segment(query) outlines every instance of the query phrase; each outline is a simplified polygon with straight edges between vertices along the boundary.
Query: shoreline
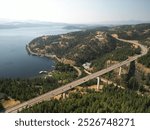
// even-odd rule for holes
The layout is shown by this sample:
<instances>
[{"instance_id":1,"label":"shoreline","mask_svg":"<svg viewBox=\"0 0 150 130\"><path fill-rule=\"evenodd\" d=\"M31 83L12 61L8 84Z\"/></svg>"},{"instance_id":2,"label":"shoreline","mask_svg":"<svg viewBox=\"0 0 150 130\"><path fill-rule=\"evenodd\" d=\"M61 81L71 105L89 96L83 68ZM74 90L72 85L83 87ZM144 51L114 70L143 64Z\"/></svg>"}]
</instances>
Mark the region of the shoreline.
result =
<instances>
[{"instance_id":1,"label":"shoreline","mask_svg":"<svg viewBox=\"0 0 150 130\"><path fill-rule=\"evenodd\" d=\"M49 58L57 62L59 62L65 64L66 64L64 59L59 58L55 55L48 54L44 54L36 53L32 52L29 45L26 45L26 49L28 53L34 56L36 56L45 57L49 59ZM82 71L76 66L75 67L74 63L69 63L77 72L78 73L78 77L80 77L82 75Z\"/></svg>"},{"instance_id":2,"label":"shoreline","mask_svg":"<svg viewBox=\"0 0 150 130\"><path fill-rule=\"evenodd\" d=\"M28 46L30 45L26 45L26 49L28 53L34 56L46 57L47 58L53 59L59 61L56 55L46 54L34 53L36 52L31 51L30 47Z\"/></svg>"},{"instance_id":3,"label":"shoreline","mask_svg":"<svg viewBox=\"0 0 150 130\"><path fill-rule=\"evenodd\" d=\"M51 60L52 62L54 62L54 64L55 64L55 62L58 62L58 60L56 59L55 55L44 55L44 54L40 54L40 53L34 53L33 51L32 52L29 45L26 45L26 50L28 52L28 54L33 56L41 57L41 58L48 58L48 60ZM43 74L40 74L40 70L37 76L34 77L38 77L39 76L41 77ZM52 70L46 70L48 73L51 72ZM55 67L55 65L54 66L51 66L49 68L54 68ZM44 71L44 70L41 70L41 71ZM54 69L53 70L54 70ZM47 74L46 75L47 75Z\"/></svg>"}]
</instances>

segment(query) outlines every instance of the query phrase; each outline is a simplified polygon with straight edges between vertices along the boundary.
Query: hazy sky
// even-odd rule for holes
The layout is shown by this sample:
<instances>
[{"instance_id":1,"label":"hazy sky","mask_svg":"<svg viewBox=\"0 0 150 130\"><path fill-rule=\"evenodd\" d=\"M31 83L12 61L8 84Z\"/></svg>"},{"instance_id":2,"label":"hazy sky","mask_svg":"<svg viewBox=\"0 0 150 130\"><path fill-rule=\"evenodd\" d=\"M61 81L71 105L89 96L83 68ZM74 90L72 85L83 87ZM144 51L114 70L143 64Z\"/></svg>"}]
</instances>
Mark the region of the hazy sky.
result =
<instances>
[{"instance_id":1,"label":"hazy sky","mask_svg":"<svg viewBox=\"0 0 150 130\"><path fill-rule=\"evenodd\" d=\"M23 20L36 20L47 21L56 22L75 23L93 23L118 21L139 20L146 21L150 21L150 0L0 0L0 19L4 19Z\"/></svg>"}]
</instances>

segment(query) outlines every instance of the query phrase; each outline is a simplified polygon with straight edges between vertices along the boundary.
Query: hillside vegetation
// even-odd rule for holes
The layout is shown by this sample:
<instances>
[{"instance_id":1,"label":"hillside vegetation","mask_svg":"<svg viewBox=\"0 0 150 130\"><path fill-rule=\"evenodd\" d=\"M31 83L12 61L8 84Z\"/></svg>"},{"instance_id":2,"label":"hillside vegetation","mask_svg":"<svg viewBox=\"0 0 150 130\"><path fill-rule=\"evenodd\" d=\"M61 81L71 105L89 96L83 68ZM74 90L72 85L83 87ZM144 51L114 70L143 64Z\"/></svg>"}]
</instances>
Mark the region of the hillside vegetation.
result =
<instances>
[{"instance_id":1,"label":"hillside vegetation","mask_svg":"<svg viewBox=\"0 0 150 130\"><path fill-rule=\"evenodd\" d=\"M42 94L55 89L65 84L74 80L77 76L76 71L69 65L60 64L56 64L56 66L54 72L52 72L50 77L42 78L43 77L38 78L26 79L0 79L0 92L6 95L6 97L9 97L22 102L38 96Z\"/></svg>"},{"instance_id":2,"label":"hillside vegetation","mask_svg":"<svg viewBox=\"0 0 150 130\"><path fill-rule=\"evenodd\" d=\"M121 42L112 37L109 33L95 30L91 30L76 32L61 35L51 36L43 36L35 39L29 43L29 45L32 51L39 54L51 54L56 55L59 57L69 59L75 61L77 65L80 65L86 62L91 62L91 61L103 56L106 54L113 52L114 56L112 57L119 57L121 58L117 58L121 60L126 58L127 60L128 56L130 56L135 54L137 50L129 44L127 43ZM124 54L120 54L123 50L126 51Z\"/></svg>"},{"instance_id":3,"label":"hillside vegetation","mask_svg":"<svg viewBox=\"0 0 150 130\"><path fill-rule=\"evenodd\" d=\"M147 54L147 55L144 56L139 59L139 62L149 68L150 68L150 49Z\"/></svg>"},{"instance_id":4,"label":"hillside vegetation","mask_svg":"<svg viewBox=\"0 0 150 130\"><path fill-rule=\"evenodd\" d=\"M88 89L86 95L79 92L78 92L71 94L70 94L68 98L59 100L55 99L56 100L46 101L41 103L33 106L33 107L26 109L22 110L21 112L30 112L57 113L70 113L74 112L81 113L94 113L101 112L106 113L113 112L117 113L134 112L150 112L150 98L141 96L132 91L128 90L122 90L116 87L111 86L107 86L109 87L104 88L102 92L97 92L89 90Z\"/></svg>"},{"instance_id":5,"label":"hillside vegetation","mask_svg":"<svg viewBox=\"0 0 150 130\"><path fill-rule=\"evenodd\" d=\"M86 76L87 75L84 71L82 64L86 62L90 62L91 63L89 71L93 72L92 73L127 59L131 56L133 56L141 53L141 49L130 44L119 41L112 37L112 34L118 34L119 37L123 39L138 40L142 44L150 48L150 24L141 24L139 25L127 25L112 27L98 27L84 31L75 32L59 35L47 36L43 36L36 38L29 43L29 48L35 53L42 56L46 55L55 55L55 58L68 60L69 61L74 61L76 66L80 69L82 73L81 77ZM142 57L134 63L133 61L130 65L122 66L122 74L118 75L119 70L115 70L102 76L102 78L105 78L119 85L125 89L121 89L105 83L100 84L105 87L99 92L90 89L90 90L81 91L75 90L75 93L69 93L69 97L62 99L53 99L50 101L46 101L35 105L30 108L26 108L20 112L93 112L150 112L150 100L149 96L150 92L150 74L143 71L142 72L143 68L137 68L137 62L142 63L146 67L150 67L150 50L148 54ZM0 79L0 92L8 98L12 98L18 100L22 102L26 101L63 85L71 82L75 80L80 77L77 76L77 72L72 65L68 65L61 63L56 64L54 72L50 72L44 77L28 79ZM85 87L97 84L95 79L88 82L83 85ZM4 109L0 101L0 110L4 110Z\"/></svg>"},{"instance_id":6,"label":"hillside vegetation","mask_svg":"<svg viewBox=\"0 0 150 130\"><path fill-rule=\"evenodd\" d=\"M109 30L111 32L116 33L118 34L120 38L124 39L133 40L133 39L135 40L139 40L141 41L147 39L149 36L150 38L150 24L140 24L136 25L126 25L114 27Z\"/></svg>"},{"instance_id":7,"label":"hillside vegetation","mask_svg":"<svg viewBox=\"0 0 150 130\"><path fill-rule=\"evenodd\" d=\"M110 33L114 33L118 34L119 37L123 39L133 40L137 40L141 43L140 44L146 45L144 46L150 47L150 24L148 23L146 24L131 25L127 25L119 26L108 29L106 30ZM148 54L140 58L139 62L149 68L150 68L150 52L149 50Z\"/></svg>"}]
</instances>

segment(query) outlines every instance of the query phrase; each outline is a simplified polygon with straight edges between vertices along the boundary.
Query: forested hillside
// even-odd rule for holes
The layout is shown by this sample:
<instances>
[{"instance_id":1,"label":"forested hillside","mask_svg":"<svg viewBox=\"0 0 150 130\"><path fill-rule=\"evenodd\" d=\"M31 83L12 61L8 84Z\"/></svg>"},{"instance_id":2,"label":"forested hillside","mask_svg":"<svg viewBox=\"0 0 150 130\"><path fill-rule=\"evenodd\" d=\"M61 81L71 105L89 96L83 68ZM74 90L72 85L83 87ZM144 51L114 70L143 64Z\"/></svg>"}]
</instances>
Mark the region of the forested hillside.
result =
<instances>
[{"instance_id":1,"label":"forested hillside","mask_svg":"<svg viewBox=\"0 0 150 130\"><path fill-rule=\"evenodd\" d=\"M62 63L57 63L53 72L49 72L45 75L40 75L39 78L23 79L0 79L0 92L7 98L12 98L19 101L23 102L38 96L77 79L83 77L87 75L84 70L85 69L82 65L87 62L91 63L88 71L92 73L108 67L112 65L128 59L129 58L135 55L141 54L141 49L128 43L121 42L113 37L112 38L112 34L118 34L119 38L125 39L138 40L142 44L150 48L150 24L141 24L139 25L129 25L110 27L102 27L81 31L64 34L60 35L48 36L42 36L37 38L33 40L29 43L29 48L35 53L39 56L49 55L53 55L59 62L61 61ZM102 78L106 78L106 82L101 82L101 86L105 86L103 90L97 91L84 88L96 84L96 79L81 85L83 88L83 90L73 89L74 93L66 92L69 93L69 97L62 99L52 99L51 101L47 101L34 105L33 107L22 110L21 112L93 112L150 112L150 73L143 71L146 67L150 67L150 50L148 54L138 59L137 61L127 65L122 66L122 71L121 75L118 75L119 69L116 69L102 76ZM117 85L121 86L122 89L115 87L112 85L108 84L108 80ZM138 62L146 66L141 68L137 65ZM66 64L61 60L67 60L72 63ZM77 67L81 73L79 77L78 75L79 72L73 67ZM0 110L3 110L3 107L0 101ZM75 65L71 64L75 62Z\"/></svg>"},{"instance_id":2,"label":"forested hillside","mask_svg":"<svg viewBox=\"0 0 150 130\"><path fill-rule=\"evenodd\" d=\"M58 87L62 86L62 85L72 81L77 77L76 71L69 65L60 64L56 64L55 71L51 73L51 76L49 77L44 78L42 77L38 78L26 79L0 79L0 92L6 95L6 96L22 102L38 96L42 94L57 88Z\"/></svg>"},{"instance_id":3,"label":"forested hillside","mask_svg":"<svg viewBox=\"0 0 150 130\"><path fill-rule=\"evenodd\" d=\"M68 59L74 60L78 63L81 64L91 60L95 58L96 57L104 55L106 53L110 52L115 49L117 45L117 41L109 35L106 33L100 33L99 38L97 37L96 39L96 32L86 31L84 32L83 31L79 32L70 33L60 36L47 36L46 38L42 37L35 39L29 44L31 49L35 52L42 53L47 54L45 53L55 54L60 57L64 57Z\"/></svg>"},{"instance_id":4,"label":"forested hillside","mask_svg":"<svg viewBox=\"0 0 150 130\"><path fill-rule=\"evenodd\" d=\"M120 38L125 39L131 40L135 39L133 40L138 40L142 41L140 40L145 40L146 38L150 36L150 24L146 23L148 24L144 24L130 25L125 25L114 27L109 30L111 32L116 33L118 34Z\"/></svg>"},{"instance_id":5,"label":"forested hillside","mask_svg":"<svg viewBox=\"0 0 150 130\"><path fill-rule=\"evenodd\" d=\"M119 37L123 39L136 40L137 40L141 43L140 44L147 46L149 49L150 45L150 25L149 23L145 24L147 23L143 24L133 25L125 25L121 26L113 27L108 30L106 30L110 33L114 33L118 34ZM144 56L139 59L139 62L149 68L150 68L150 50L147 55Z\"/></svg>"},{"instance_id":6,"label":"forested hillside","mask_svg":"<svg viewBox=\"0 0 150 130\"><path fill-rule=\"evenodd\" d=\"M139 61L141 63L147 67L150 68L150 52L149 50L148 54L140 58Z\"/></svg>"},{"instance_id":7,"label":"forested hillside","mask_svg":"<svg viewBox=\"0 0 150 130\"><path fill-rule=\"evenodd\" d=\"M31 108L25 109L20 112L43 112L47 113L48 112L53 113L51 112L58 113L62 113L60 112L69 113L75 112L79 113L84 112L94 113L101 112L105 113L114 112L120 113L125 112L130 112L128 113L135 112L150 112L150 98L139 95L133 91L129 90L123 90L116 87L110 86L105 88L104 88L102 92L97 92L89 90L88 89L86 94L85 94L78 92L71 94L70 94L68 98L59 100L56 99L54 100L43 102L39 104L35 105Z\"/></svg>"}]
</instances>

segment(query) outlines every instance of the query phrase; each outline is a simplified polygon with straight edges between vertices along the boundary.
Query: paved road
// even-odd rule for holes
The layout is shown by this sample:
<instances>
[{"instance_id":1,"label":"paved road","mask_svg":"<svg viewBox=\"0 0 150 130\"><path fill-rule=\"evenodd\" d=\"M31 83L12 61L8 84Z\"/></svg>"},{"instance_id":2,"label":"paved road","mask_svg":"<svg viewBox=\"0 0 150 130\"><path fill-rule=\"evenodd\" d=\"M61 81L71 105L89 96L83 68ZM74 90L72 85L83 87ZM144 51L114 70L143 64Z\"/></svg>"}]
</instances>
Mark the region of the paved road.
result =
<instances>
[{"instance_id":1,"label":"paved road","mask_svg":"<svg viewBox=\"0 0 150 130\"><path fill-rule=\"evenodd\" d=\"M141 52L143 52L139 55L134 56L124 61L111 66L111 67L106 68L95 73L91 74L87 76L72 82L68 84L54 90L46 93L30 100L18 105L11 108L5 111L7 113L13 113L18 111L19 110L28 106L31 106L38 103L46 100L50 100L53 97L62 93L64 93L69 90L76 87L77 86L90 80L98 77L99 76L103 75L113 70L130 63L130 62L134 61L140 57L141 57L146 54L147 54L148 50L146 47L138 43L138 41L125 40L117 38L118 40L130 43L137 45L141 48Z\"/></svg>"}]
</instances>

